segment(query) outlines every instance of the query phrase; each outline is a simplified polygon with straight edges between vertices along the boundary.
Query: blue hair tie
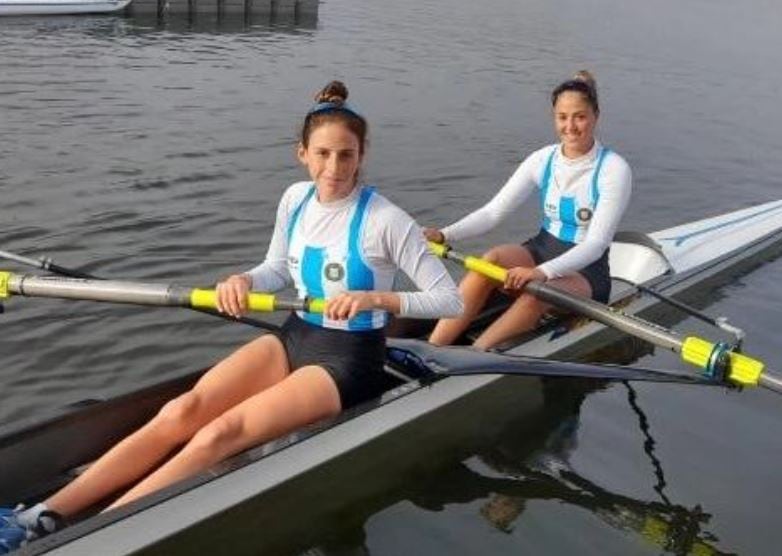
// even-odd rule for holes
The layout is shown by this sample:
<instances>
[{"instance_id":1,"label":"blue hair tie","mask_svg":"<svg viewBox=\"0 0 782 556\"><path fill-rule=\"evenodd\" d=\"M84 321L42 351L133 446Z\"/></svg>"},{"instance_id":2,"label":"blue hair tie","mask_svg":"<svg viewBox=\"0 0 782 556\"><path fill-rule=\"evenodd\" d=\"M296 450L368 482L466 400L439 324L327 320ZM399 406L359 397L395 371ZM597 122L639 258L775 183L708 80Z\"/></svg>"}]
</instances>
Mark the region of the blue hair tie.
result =
<instances>
[{"instance_id":1,"label":"blue hair tie","mask_svg":"<svg viewBox=\"0 0 782 556\"><path fill-rule=\"evenodd\" d=\"M348 104L344 102L321 102L314 105L309 111L307 115L309 116L321 113L342 111L357 117L363 119L363 116Z\"/></svg>"}]
</instances>

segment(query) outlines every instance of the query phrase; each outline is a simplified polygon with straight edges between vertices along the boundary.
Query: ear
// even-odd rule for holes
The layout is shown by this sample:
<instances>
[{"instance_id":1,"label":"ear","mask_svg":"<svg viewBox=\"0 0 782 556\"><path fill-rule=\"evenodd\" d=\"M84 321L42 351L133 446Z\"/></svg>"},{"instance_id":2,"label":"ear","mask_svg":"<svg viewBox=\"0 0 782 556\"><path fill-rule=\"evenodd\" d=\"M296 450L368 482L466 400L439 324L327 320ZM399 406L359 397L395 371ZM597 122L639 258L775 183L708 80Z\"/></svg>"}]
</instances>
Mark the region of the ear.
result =
<instances>
[{"instance_id":1,"label":"ear","mask_svg":"<svg viewBox=\"0 0 782 556\"><path fill-rule=\"evenodd\" d=\"M297 148L297 157L299 161L302 165L307 165L307 161L306 157L307 153L307 149L304 147L303 143L299 142Z\"/></svg>"}]
</instances>

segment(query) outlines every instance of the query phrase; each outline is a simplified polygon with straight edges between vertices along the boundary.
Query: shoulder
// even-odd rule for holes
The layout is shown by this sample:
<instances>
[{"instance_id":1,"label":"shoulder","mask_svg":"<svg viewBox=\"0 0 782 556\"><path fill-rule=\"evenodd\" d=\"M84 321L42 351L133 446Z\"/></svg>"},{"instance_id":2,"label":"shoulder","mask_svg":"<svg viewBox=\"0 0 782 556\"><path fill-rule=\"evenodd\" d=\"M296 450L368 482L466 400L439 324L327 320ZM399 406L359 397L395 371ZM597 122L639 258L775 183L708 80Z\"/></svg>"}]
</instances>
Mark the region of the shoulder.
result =
<instances>
[{"instance_id":1,"label":"shoulder","mask_svg":"<svg viewBox=\"0 0 782 556\"><path fill-rule=\"evenodd\" d=\"M535 166L543 166L556 151L560 144L550 144L536 150L527 156L523 163L524 164L531 164Z\"/></svg>"},{"instance_id":2,"label":"shoulder","mask_svg":"<svg viewBox=\"0 0 782 556\"><path fill-rule=\"evenodd\" d=\"M375 189L370 199L370 209L372 212L372 218L383 224L389 225L397 223L406 224L413 221L413 218L403 209L391 201L381 194Z\"/></svg>"},{"instance_id":3,"label":"shoulder","mask_svg":"<svg viewBox=\"0 0 782 556\"><path fill-rule=\"evenodd\" d=\"M402 244L408 240L412 231L420 228L416 221L404 210L375 190L370 200L366 231L367 236L387 246ZM424 235L412 233L414 235Z\"/></svg>"},{"instance_id":4,"label":"shoulder","mask_svg":"<svg viewBox=\"0 0 782 556\"><path fill-rule=\"evenodd\" d=\"M290 185L283 193L280 203L280 207L286 213L295 209L310 191L313 185L312 181L301 181Z\"/></svg>"},{"instance_id":5,"label":"shoulder","mask_svg":"<svg viewBox=\"0 0 782 556\"><path fill-rule=\"evenodd\" d=\"M610 151L606 156L603 165L606 172L622 181L630 181L632 178L632 170L627 160L611 148Z\"/></svg>"},{"instance_id":6,"label":"shoulder","mask_svg":"<svg viewBox=\"0 0 782 556\"><path fill-rule=\"evenodd\" d=\"M294 183L287 188L283 194L283 199L297 200L301 200L307 195L313 186L313 183L310 181L302 181Z\"/></svg>"}]
</instances>

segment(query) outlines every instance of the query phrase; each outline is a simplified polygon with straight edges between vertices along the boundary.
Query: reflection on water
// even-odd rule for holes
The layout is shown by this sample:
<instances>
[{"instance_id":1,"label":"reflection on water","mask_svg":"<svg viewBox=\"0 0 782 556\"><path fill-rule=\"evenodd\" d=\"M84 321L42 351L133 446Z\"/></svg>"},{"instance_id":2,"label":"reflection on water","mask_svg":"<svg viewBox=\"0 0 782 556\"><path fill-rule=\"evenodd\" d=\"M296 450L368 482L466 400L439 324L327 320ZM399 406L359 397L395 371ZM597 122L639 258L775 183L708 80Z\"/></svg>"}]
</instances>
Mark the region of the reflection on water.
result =
<instances>
[{"instance_id":1,"label":"reflection on water","mask_svg":"<svg viewBox=\"0 0 782 556\"><path fill-rule=\"evenodd\" d=\"M293 32L316 29L318 22L318 9L317 4L305 10L295 10L277 11L251 6L247 8L236 6L229 10L218 10L215 5L208 9L197 9L194 4L182 2L178 9L158 12L155 5L149 4L136 6L123 18L126 22L140 30L142 29L178 33L251 33L255 31L265 31L278 33Z\"/></svg>"},{"instance_id":2,"label":"reflection on water","mask_svg":"<svg viewBox=\"0 0 782 556\"><path fill-rule=\"evenodd\" d=\"M318 9L316 3L311 9L279 11L244 9L237 9L229 11L187 9L188 4L184 2L182 11L157 11L156 7L150 4L139 6L127 12L107 15L89 15L23 16L2 19L4 32L47 34L54 33L81 33L95 37L111 37L163 31L171 33L223 34L264 32L269 33L294 33L304 30L315 30L318 25Z\"/></svg>"}]
</instances>

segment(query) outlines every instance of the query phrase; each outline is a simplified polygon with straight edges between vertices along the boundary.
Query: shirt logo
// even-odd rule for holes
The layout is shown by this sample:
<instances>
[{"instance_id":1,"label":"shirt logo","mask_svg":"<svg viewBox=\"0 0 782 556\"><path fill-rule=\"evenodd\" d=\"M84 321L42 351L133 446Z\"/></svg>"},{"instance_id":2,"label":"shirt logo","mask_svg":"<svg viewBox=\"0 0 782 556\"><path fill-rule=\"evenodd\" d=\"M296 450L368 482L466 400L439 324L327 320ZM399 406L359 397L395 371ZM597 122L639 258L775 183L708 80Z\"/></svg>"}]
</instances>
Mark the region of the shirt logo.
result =
<instances>
[{"instance_id":1,"label":"shirt logo","mask_svg":"<svg viewBox=\"0 0 782 556\"><path fill-rule=\"evenodd\" d=\"M342 280L345 275L345 268L339 263L334 262L327 264L324 268L324 275L326 279L333 282L337 282Z\"/></svg>"},{"instance_id":2,"label":"shirt logo","mask_svg":"<svg viewBox=\"0 0 782 556\"><path fill-rule=\"evenodd\" d=\"M581 222L585 222L589 221L592 217L592 211L588 208L582 208L577 211L577 217Z\"/></svg>"}]
</instances>

